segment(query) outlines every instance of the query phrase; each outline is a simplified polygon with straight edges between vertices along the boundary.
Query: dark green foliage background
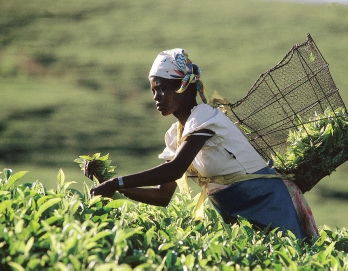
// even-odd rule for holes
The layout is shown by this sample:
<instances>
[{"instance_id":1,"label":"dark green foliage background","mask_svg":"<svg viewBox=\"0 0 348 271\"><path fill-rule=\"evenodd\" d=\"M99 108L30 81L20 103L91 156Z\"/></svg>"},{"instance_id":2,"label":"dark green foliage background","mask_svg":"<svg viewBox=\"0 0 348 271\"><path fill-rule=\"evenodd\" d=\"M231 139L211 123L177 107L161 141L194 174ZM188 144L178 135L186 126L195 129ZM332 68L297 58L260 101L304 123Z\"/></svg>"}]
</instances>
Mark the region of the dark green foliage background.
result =
<instances>
[{"instance_id":1,"label":"dark green foliage background","mask_svg":"<svg viewBox=\"0 0 348 271\"><path fill-rule=\"evenodd\" d=\"M329 64L332 75L346 104L348 90L346 49L348 44L348 6L335 4L304 4L284 2L241 0L161 1L157 0L139 1L102 0L98 1L77 1L71 2L38 0L34 1L12 0L0 2L0 168L9 167L15 171L30 170L23 180L32 182L38 179L48 187L53 187L58 169L62 167L69 180L78 182L76 187L80 189L85 179L73 160L79 156L99 152L108 153L122 175L157 165L157 155L163 147L163 135L174 119L170 117L163 118L156 112L147 80L147 74L154 58L161 50L179 47L187 49L191 59L201 67L204 81L209 91L217 90L231 101L236 101L244 96L260 74L278 63L293 45L304 42L309 32ZM306 195L312 207L319 225L347 227L347 213L345 209L348 197L348 186L347 181L348 166L345 164Z\"/></svg>"}]
</instances>

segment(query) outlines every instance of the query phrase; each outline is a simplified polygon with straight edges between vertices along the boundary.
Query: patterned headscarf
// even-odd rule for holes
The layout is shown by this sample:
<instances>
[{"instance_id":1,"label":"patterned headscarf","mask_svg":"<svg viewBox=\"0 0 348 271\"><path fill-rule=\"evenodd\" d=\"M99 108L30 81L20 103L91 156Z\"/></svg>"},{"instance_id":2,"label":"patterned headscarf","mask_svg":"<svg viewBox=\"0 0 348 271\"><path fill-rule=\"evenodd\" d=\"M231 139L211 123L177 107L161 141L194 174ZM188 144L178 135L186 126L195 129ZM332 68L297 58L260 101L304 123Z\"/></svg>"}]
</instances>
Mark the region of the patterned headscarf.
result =
<instances>
[{"instance_id":1,"label":"patterned headscarf","mask_svg":"<svg viewBox=\"0 0 348 271\"><path fill-rule=\"evenodd\" d=\"M156 76L168 79L181 79L182 81L181 86L177 93L181 93L185 91L189 84L195 82L197 90L203 102L207 103L204 93L204 86L201 80L201 71L199 67L191 62L185 49L177 48L176 49L168 50L161 52L156 58L149 73L149 77Z\"/></svg>"}]
</instances>

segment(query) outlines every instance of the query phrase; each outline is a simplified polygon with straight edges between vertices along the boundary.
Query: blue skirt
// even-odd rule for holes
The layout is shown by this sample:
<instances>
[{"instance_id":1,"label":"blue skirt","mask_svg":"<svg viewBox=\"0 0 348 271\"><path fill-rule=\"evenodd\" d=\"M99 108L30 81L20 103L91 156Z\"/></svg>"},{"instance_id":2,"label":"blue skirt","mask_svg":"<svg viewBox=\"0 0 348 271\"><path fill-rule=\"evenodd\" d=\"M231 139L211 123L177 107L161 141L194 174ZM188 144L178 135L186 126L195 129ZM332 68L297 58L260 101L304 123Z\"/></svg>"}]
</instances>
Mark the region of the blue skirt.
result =
<instances>
[{"instance_id":1,"label":"blue skirt","mask_svg":"<svg viewBox=\"0 0 348 271\"><path fill-rule=\"evenodd\" d=\"M216 209L222 216L226 222L235 220L238 215L244 217L253 225L263 228L269 225L271 229L277 228L284 231L289 230L293 232L297 238L304 238L305 234L298 217L287 188L281 179L276 177L271 179L263 178L245 181L234 184L222 190L216 192L209 195L209 198ZM255 174L275 174L275 170L267 167L255 172Z\"/></svg>"}]
</instances>

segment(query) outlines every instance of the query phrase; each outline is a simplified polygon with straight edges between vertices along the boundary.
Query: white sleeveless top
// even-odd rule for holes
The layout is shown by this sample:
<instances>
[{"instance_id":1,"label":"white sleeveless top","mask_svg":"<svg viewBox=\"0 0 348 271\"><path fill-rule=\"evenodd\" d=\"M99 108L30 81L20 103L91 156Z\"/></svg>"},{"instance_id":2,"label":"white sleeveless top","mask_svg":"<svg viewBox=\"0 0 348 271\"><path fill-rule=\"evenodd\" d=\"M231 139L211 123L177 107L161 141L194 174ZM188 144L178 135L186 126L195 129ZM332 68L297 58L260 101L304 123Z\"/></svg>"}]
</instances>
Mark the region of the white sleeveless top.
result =
<instances>
[{"instance_id":1,"label":"white sleeveless top","mask_svg":"<svg viewBox=\"0 0 348 271\"><path fill-rule=\"evenodd\" d=\"M194 159L192 163L202 177L207 177L237 173L243 174L252 173L263 168L267 165L263 158L259 155L236 125L223 113L218 109L205 104L200 104L192 109L189 117L185 125L181 140L182 141L194 132L204 129L212 130L215 134L205 142L205 144ZM165 138L166 147L163 152L159 154L159 158L167 160L172 160L175 155L177 147L177 123L174 123L166 133ZM187 173L190 177L190 172Z\"/></svg>"}]
</instances>

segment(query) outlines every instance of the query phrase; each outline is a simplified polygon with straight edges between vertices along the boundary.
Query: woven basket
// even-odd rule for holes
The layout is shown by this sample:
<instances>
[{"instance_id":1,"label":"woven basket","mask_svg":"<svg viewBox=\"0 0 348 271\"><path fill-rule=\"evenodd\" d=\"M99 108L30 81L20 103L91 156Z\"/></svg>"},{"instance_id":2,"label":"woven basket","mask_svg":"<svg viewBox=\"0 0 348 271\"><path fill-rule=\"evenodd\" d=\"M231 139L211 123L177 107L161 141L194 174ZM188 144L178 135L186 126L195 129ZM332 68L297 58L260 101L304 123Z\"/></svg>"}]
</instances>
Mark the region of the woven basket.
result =
<instances>
[{"instance_id":1,"label":"woven basket","mask_svg":"<svg viewBox=\"0 0 348 271\"><path fill-rule=\"evenodd\" d=\"M218 106L227 108L227 114L232 121L237 124L253 146L266 161L272 161L272 157L285 153L289 144L287 140L291 131L304 130L306 123L313 121L313 117L319 114L323 114L330 108L333 112L338 108L342 108L346 115L347 110L329 71L328 65L309 34L305 43L295 45L277 65L261 75L244 98L234 104L215 101ZM332 171L348 159L348 145L345 151L347 155L332 165L323 165L324 160L319 151L315 161L308 161L295 168L282 170L281 174L294 174L296 183L304 193L308 191L324 177L330 175ZM334 159L335 155L341 150L342 146L329 155ZM304 171L310 172L310 178L302 176ZM312 165L320 165L320 171Z\"/></svg>"}]
</instances>

